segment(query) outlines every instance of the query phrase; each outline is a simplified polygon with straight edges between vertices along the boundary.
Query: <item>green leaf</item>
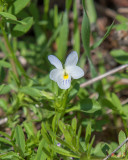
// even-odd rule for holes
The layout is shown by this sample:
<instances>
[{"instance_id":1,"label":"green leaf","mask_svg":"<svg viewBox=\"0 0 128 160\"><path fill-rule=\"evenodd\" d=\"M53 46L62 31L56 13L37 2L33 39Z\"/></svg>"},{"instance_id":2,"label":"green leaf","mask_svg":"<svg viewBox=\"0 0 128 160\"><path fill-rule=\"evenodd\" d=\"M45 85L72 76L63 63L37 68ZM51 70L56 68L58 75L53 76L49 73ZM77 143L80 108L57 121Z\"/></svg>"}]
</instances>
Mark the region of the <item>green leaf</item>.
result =
<instances>
[{"instance_id":1,"label":"green leaf","mask_svg":"<svg viewBox=\"0 0 128 160\"><path fill-rule=\"evenodd\" d=\"M24 22L27 24L25 25L19 24L15 25L13 29L12 30L12 35L16 37L19 37L23 35L27 32L29 31L33 24L33 18L32 17L28 17L24 19L20 22Z\"/></svg>"},{"instance_id":2,"label":"green leaf","mask_svg":"<svg viewBox=\"0 0 128 160\"><path fill-rule=\"evenodd\" d=\"M100 47L100 45L108 36L113 27L114 23L114 20L113 23L108 27L107 31L103 37L98 41L93 44L93 46L91 46L91 50L92 50L98 47L99 45Z\"/></svg>"},{"instance_id":3,"label":"green leaf","mask_svg":"<svg viewBox=\"0 0 128 160\"><path fill-rule=\"evenodd\" d=\"M82 153L80 157L80 160L84 160L88 159L87 156L87 154L86 153ZM93 159L92 158L92 160L93 160Z\"/></svg>"},{"instance_id":4,"label":"green leaf","mask_svg":"<svg viewBox=\"0 0 128 160\"><path fill-rule=\"evenodd\" d=\"M122 50L112 50L110 53L118 63L123 64L128 64L128 52L126 52Z\"/></svg>"},{"instance_id":5,"label":"green leaf","mask_svg":"<svg viewBox=\"0 0 128 160\"><path fill-rule=\"evenodd\" d=\"M17 19L15 16L9 13L5 12L0 12L0 15L5 18L8 19L16 21Z\"/></svg>"},{"instance_id":6,"label":"green leaf","mask_svg":"<svg viewBox=\"0 0 128 160\"><path fill-rule=\"evenodd\" d=\"M55 127L59 124L58 123L60 116L60 114L56 114L53 119L52 122L52 128L54 133L56 133L56 131L57 127Z\"/></svg>"},{"instance_id":7,"label":"green leaf","mask_svg":"<svg viewBox=\"0 0 128 160\"><path fill-rule=\"evenodd\" d=\"M0 95L6 94L7 93L11 91L11 87L8 85L4 85L4 84L0 86Z\"/></svg>"},{"instance_id":8,"label":"green leaf","mask_svg":"<svg viewBox=\"0 0 128 160\"><path fill-rule=\"evenodd\" d=\"M95 134L92 139L90 145L89 143L88 152L88 156L90 156L92 148L93 143L94 143L95 138Z\"/></svg>"},{"instance_id":9,"label":"green leaf","mask_svg":"<svg viewBox=\"0 0 128 160\"><path fill-rule=\"evenodd\" d=\"M77 84L75 80L74 83L75 81L74 85L72 82L72 85L69 90L68 102L69 102L74 98L75 98L78 93L78 92L80 88L80 84L78 82Z\"/></svg>"},{"instance_id":10,"label":"green leaf","mask_svg":"<svg viewBox=\"0 0 128 160\"><path fill-rule=\"evenodd\" d=\"M5 18L5 21L10 23L17 24L21 24L25 25L27 23L17 20L17 17L12 14L5 12L0 12L0 15Z\"/></svg>"},{"instance_id":11,"label":"green leaf","mask_svg":"<svg viewBox=\"0 0 128 160\"><path fill-rule=\"evenodd\" d=\"M1 84L3 85L0 85L0 95L1 93L1 92L5 86L5 84Z\"/></svg>"},{"instance_id":12,"label":"green leaf","mask_svg":"<svg viewBox=\"0 0 128 160\"><path fill-rule=\"evenodd\" d=\"M43 149L42 149L44 154L49 158L45 159L45 160L49 159L50 160L51 158L51 153L52 152L48 151L49 150L43 147ZM48 147L47 146L47 148L48 148ZM41 160L42 160L42 159L41 158Z\"/></svg>"},{"instance_id":13,"label":"green leaf","mask_svg":"<svg viewBox=\"0 0 128 160\"><path fill-rule=\"evenodd\" d=\"M11 139L11 138L7 133L0 131L0 135L1 135L9 139Z\"/></svg>"},{"instance_id":14,"label":"green leaf","mask_svg":"<svg viewBox=\"0 0 128 160\"><path fill-rule=\"evenodd\" d=\"M8 104L6 100L1 98L0 101L0 106L6 113L8 110Z\"/></svg>"},{"instance_id":15,"label":"green leaf","mask_svg":"<svg viewBox=\"0 0 128 160\"><path fill-rule=\"evenodd\" d=\"M80 147L80 138L82 129L81 125L78 130L78 133L76 139L77 149L81 148Z\"/></svg>"},{"instance_id":16,"label":"green leaf","mask_svg":"<svg viewBox=\"0 0 128 160\"><path fill-rule=\"evenodd\" d=\"M59 36L57 40L58 50L56 54L56 55L60 60L64 60L67 50L68 35L69 30L67 29L69 28L68 25L68 15L66 11L63 15L63 19L62 26L61 27Z\"/></svg>"},{"instance_id":17,"label":"green leaf","mask_svg":"<svg viewBox=\"0 0 128 160\"><path fill-rule=\"evenodd\" d=\"M91 58L88 58L90 69L92 77L96 77L97 75L97 73L92 61ZM99 83L100 85L101 86L100 82L95 82L97 83L94 83L95 88L98 87Z\"/></svg>"},{"instance_id":18,"label":"green leaf","mask_svg":"<svg viewBox=\"0 0 128 160\"><path fill-rule=\"evenodd\" d=\"M13 146L12 141L11 143L8 139L1 137L0 138L0 142L2 142L9 145Z\"/></svg>"},{"instance_id":19,"label":"green leaf","mask_svg":"<svg viewBox=\"0 0 128 160\"><path fill-rule=\"evenodd\" d=\"M42 125L41 132L44 138L48 144L52 144L52 142L49 135L48 134L46 129L45 128L45 124L43 122L42 124L41 127Z\"/></svg>"},{"instance_id":20,"label":"green leaf","mask_svg":"<svg viewBox=\"0 0 128 160\"><path fill-rule=\"evenodd\" d=\"M99 142L101 143L98 143L95 147L93 151L93 154L98 157L104 157L108 155L106 154L110 154L113 150L111 150L111 146L108 144L103 142Z\"/></svg>"},{"instance_id":21,"label":"green leaf","mask_svg":"<svg viewBox=\"0 0 128 160\"><path fill-rule=\"evenodd\" d=\"M116 108L110 100L103 98L101 101L101 106L106 107L108 107L112 109L112 110L116 110Z\"/></svg>"},{"instance_id":22,"label":"green leaf","mask_svg":"<svg viewBox=\"0 0 128 160\"><path fill-rule=\"evenodd\" d=\"M87 126L86 130L85 139L86 149L88 150L89 143L91 136L91 125L90 122Z\"/></svg>"},{"instance_id":23,"label":"green leaf","mask_svg":"<svg viewBox=\"0 0 128 160\"><path fill-rule=\"evenodd\" d=\"M20 150L21 156L24 156L25 148L25 137L21 126L17 125L15 129L15 136L16 142Z\"/></svg>"},{"instance_id":24,"label":"green leaf","mask_svg":"<svg viewBox=\"0 0 128 160\"><path fill-rule=\"evenodd\" d=\"M118 31L124 30L127 31L128 29L128 24L127 23L123 23L121 24L117 24L112 27Z\"/></svg>"},{"instance_id":25,"label":"green leaf","mask_svg":"<svg viewBox=\"0 0 128 160\"><path fill-rule=\"evenodd\" d=\"M120 110L122 110L122 106L120 100L115 93L112 93L111 96L112 100L111 100L116 107Z\"/></svg>"},{"instance_id":26,"label":"green leaf","mask_svg":"<svg viewBox=\"0 0 128 160\"><path fill-rule=\"evenodd\" d=\"M117 14L116 17L116 18L120 23L124 23L128 22L128 18L125 17L121 15Z\"/></svg>"},{"instance_id":27,"label":"green leaf","mask_svg":"<svg viewBox=\"0 0 128 160\"><path fill-rule=\"evenodd\" d=\"M27 134L27 137L34 137L34 132L32 122L26 123L28 122L24 122L23 125Z\"/></svg>"},{"instance_id":28,"label":"green leaf","mask_svg":"<svg viewBox=\"0 0 128 160\"><path fill-rule=\"evenodd\" d=\"M91 99L86 98L80 102L78 102L78 104L76 106L72 107L71 108L66 110L66 112L75 111L79 111L89 113L93 113L101 109L101 108L100 104L96 101L97 100Z\"/></svg>"},{"instance_id":29,"label":"green leaf","mask_svg":"<svg viewBox=\"0 0 128 160\"><path fill-rule=\"evenodd\" d=\"M6 157L6 160L9 159L14 158L18 157L16 158L21 159L23 158L19 156L18 153L16 153L11 151L0 155L0 158L5 159Z\"/></svg>"},{"instance_id":30,"label":"green leaf","mask_svg":"<svg viewBox=\"0 0 128 160\"><path fill-rule=\"evenodd\" d=\"M46 140L42 139L39 144L38 151L37 149L37 154L35 160L45 160L47 158L47 154L46 156L45 152L43 152L42 148L44 147L46 142L44 141Z\"/></svg>"},{"instance_id":31,"label":"green leaf","mask_svg":"<svg viewBox=\"0 0 128 160\"><path fill-rule=\"evenodd\" d=\"M48 92L47 92L43 90L44 91L41 91L42 96L46 97L48 99L54 99L54 97L52 93Z\"/></svg>"},{"instance_id":32,"label":"green leaf","mask_svg":"<svg viewBox=\"0 0 128 160\"><path fill-rule=\"evenodd\" d=\"M121 130L119 133L118 137L119 145L120 145L126 140L126 136L124 132ZM124 144L121 148L121 150L122 158L125 154L126 148L126 144Z\"/></svg>"},{"instance_id":33,"label":"green leaf","mask_svg":"<svg viewBox=\"0 0 128 160\"><path fill-rule=\"evenodd\" d=\"M86 56L90 57L90 24L88 16L84 7L84 13L82 23L81 33L83 46L85 51ZM83 1L84 3L84 0Z\"/></svg>"},{"instance_id":34,"label":"green leaf","mask_svg":"<svg viewBox=\"0 0 128 160\"><path fill-rule=\"evenodd\" d=\"M80 156L76 154L66 150L60 147L53 145L51 145L51 147L56 153L66 156L70 157L79 158Z\"/></svg>"},{"instance_id":35,"label":"green leaf","mask_svg":"<svg viewBox=\"0 0 128 160\"><path fill-rule=\"evenodd\" d=\"M11 68L11 64L3 60L0 60L0 66L7 68Z\"/></svg>"},{"instance_id":36,"label":"green leaf","mask_svg":"<svg viewBox=\"0 0 128 160\"><path fill-rule=\"evenodd\" d=\"M113 93L112 93L108 99L102 99L101 101L101 105L104 106L111 108L113 111L117 112L117 114L122 114L123 113L122 106L118 97Z\"/></svg>"},{"instance_id":37,"label":"green leaf","mask_svg":"<svg viewBox=\"0 0 128 160\"><path fill-rule=\"evenodd\" d=\"M66 0L66 7L67 11L69 11L72 3L72 0Z\"/></svg>"},{"instance_id":38,"label":"green leaf","mask_svg":"<svg viewBox=\"0 0 128 160\"><path fill-rule=\"evenodd\" d=\"M76 0L73 2L73 16L74 24L73 39L74 41L73 46L74 50L78 53L78 57L80 54L80 35L78 22L78 18L77 7Z\"/></svg>"},{"instance_id":39,"label":"green leaf","mask_svg":"<svg viewBox=\"0 0 128 160\"><path fill-rule=\"evenodd\" d=\"M19 13L23 8L25 8L30 1L31 0L15 0L13 4L10 6L8 11L10 12L8 13L11 13L15 15Z\"/></svg>"},{"instance_id":40,"label":"green leaf","mask_svg":"<svg viewBox=\"0 0 128 160\"><path fill-rule=\"evenodd\" d=\"M61 143L63 145L68 148L72 150L74 150L74 147L70 145L65 141L63 140L54 133L49 129L48 130L49 134L54 138L58 141L57 142Z\"/></svg>"},{"instance_id":41,"label":"green leaf","mask_svg":"<svg viewBox=\"0 0 128 160\"><path fill-rule=\"evenodd\" d=\"M85 0L81 1L83 2L84 13L82 22L81 33L82 41L85 52L85 56L87 56L89 61L89 65L90 67L91 73L93 77L97 76L97 73L91 59L90 50L90 36L91 32L90 27L90 23L85 7ZM84 57L83 57L84 59L86 58ZM81 63L83 63L82 61Z\"/></svg>"},{"instance_id":42,"label":"green leaf","mask_svg":"<svg viewBox=\"0 0 128 160\"><path fill-rule=\"evenodd\" d=\"M124 105L122 108L122 112L123 110L124 115L122 115L122 118L126 120L128 119L128 104Z\"/></svg>"},{"instance_id":43,"label":"green leaf","mask_svg":"<svg viewBox=\"0 0 128 160\"><path fill-rule=\"evenodd\" d=\"M41 97L42 96L41 91L35 88L29 87L25 86L27 87L23 87L19 90L22 94L23 93L32 97Z\"/></svg>"},{"instance_id":44,"label":"green leaf","mask_svg":"<svg viewBox=\"0 0 128 160\"><path fill-rule=\"evenodd\" d=\"M71 125L74 132L74 134L76 134L77 126L77 122L76 118L73 118Z\"/></svg>"},{"instance_id":45,"label":"green leaf","mask_svg":"<svg viewBox=\"0 0 128 160\"><path fill-rule=\"evenodd\" d=\"M94 0L86 0L86 4L89 17L90 22L91 24L95 24L96 22L97 16L95 7Z\"/></svg>"},{"instance_id":46,"label":"green leaf","mask_svg":"<svg viewBox=\"0 0 128 160\"><path fill-rule=\"evenodd\" d=\"M26 25L26 23L22 21L17 20L13 20L7 19L4 21L14 24L19 24Z\"/></svg>"},{"instance_id":47,"label":"green leaf","mask_svg":"<svg viewBox=\"0 0 128 160\"><path fill-rule=\"evenodd\" d=\"M59 19L58 12L58 6L56 5L54 5L54 27L57 28Z\"/></svg>"},{"instance_id":48,"label":"green leaf","mask_svg":"<svg viewBox=\"0 0 128 160\"><path fill-rule=\"evenodd\" d=\"M70 145L72 145L72 137L67 128L65 124L61 121L59 121L59 127L61 131L64 135L66 142Z\"/></svg>"}]
</instances>

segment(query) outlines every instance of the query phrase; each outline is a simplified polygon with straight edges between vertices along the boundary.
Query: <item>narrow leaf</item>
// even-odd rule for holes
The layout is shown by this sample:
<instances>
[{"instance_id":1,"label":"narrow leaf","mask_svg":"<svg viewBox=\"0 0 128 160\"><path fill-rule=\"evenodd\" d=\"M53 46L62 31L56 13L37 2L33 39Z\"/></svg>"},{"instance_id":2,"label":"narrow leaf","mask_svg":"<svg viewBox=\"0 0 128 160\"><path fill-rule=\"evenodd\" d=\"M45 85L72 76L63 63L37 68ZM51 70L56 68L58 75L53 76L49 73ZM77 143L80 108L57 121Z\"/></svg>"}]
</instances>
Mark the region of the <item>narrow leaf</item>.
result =
<instances>
[{"instance_id":1,"label":"narrow leaf","mask_svg":"<svg viewBox=\"0 0 128 160\"><path fill-rule=\"evenodd\" d=\"M93 145L95 138L95 134L92 139L90 144L89 145L88 150L88 154L90 157L92 146Z\"/></svg>"},{"instance_id":2,"label":"narrow leaf","mask_svg":"<svg viewBox=\"0 0 128 160\"><path fill-rule=\"evenodd\" d=\"M42 95L40 91L40 90L37 89L32 87L29 87L25 86L27 87L23 87L20 89L20 93L21 92L32 97L41 97Z\"/></svg>"},{"instance_id":3,"label":"narrow leaf","mask_svg":"<svg viewBox=\"0 0 128 160\"><path fill-rule=\"evenodd\" d=\"M113 22L108 28L106 33L105 34L100 40L93 44L93 46L91 46L91 50L92 50L98 47L99 45L100 47L100 45L108 36L113 27L114 23L114 20Z\"/></svg>"},{"instance_id":4,"label":"narrow leaf","mask_svg":"<svg viewBox=\"0 0 128 160\"><path fill-rule=\"evenodd\" d=\"M77 51L79 57L80 53L80 36L79 27L78 20L77 5L76 0L73 2L73 13L74 27L73 35L74 39L73 37L74 40L73 47L75 51Z\"/></svg>"},{"instance_id":5,"label":"narrow leaf","mask_svg":"<svg viewBox=\"0 0 128 160\"><path fill-rule=\"evenodd\" d=\"M66 142L70 145L72 145L72 137L70 133L66 127L66 125L61 121L59 121L59 127L62 132L64 135Z\"/></svg>"},{"instance_id":6,"label":"narrow leaf","mask_svg":"<svg viewBox=\"0 0 128 160\"><path fill-rule=\"evenodd\" d=\"M89 143L91 136L91 125L90 122L87 126L86 130L85 139L86 148L88 149Z\"/></svg>"},{"instance_id":7,"label":"narrow leaf","mask_svg":"<svg viewBox=\"0 0 128 160\"><path fill-rule=\"evenodd\" d=\"M119 133L118 137L119 143L120 146L126 139L126 136L124 132L121 130ZM125 154L126 148L126 144L124 144L121 148L121 152L122 158Z\"/></svg>"},{"instance_id":8,"label":"narrow leaf","mask_svg":"<svg viewBox=\"0 0 128 160\"><path fill-rule=\"evenodd\" d=\"M11 68L11 64L3 60L0 60L0 66L7 68Z\"/></svg>"},{"instance_id":9,"label":"narrow leaf","mask_svg":"<svg viewBox=\"0 0 128 160\"><path fill-rule=\"evenodd\" d=\"M15 136L16 142L21 152L22 157L25 151L25 137L21 126L17 125L15 129Z\"/></svg>"},{"instance_id":10,"label":"narrow leaf","mask_svg":"<svg viewBox=\"0 0 128 160\"><path fill-rule=\"evenodd\" d=\"M81 125L78 130L78 133L76 139L77 148L79 151L80 143L80 138L82 129Z\"/></svg>"},{"instance_id":11,"label":"narrow leaf","mask_svg":"<svg viewBox=\"0 0 128 160\"><path fill-rule=\"evenodd\" d=\"M6 153L0 154L0 158L4 159L7 158L5 159L10 159L16 157L14 158L18 157L16 158L21 159L23 158L19 156L18 153L16 153L11 151Z\"/></svg>"},{"instance_id":12,"label":"narrow leaf","mask_svg":"<svg viewBox=\"0 0 128 160\"><path fill-rule=\"evenodd\" d=\"M27 32L28 32L31 27L32 27L33 23L33 18L32 17L28 17L24 19L20 22L24 22L27 24L25 25L19 24L15 25L12 31L12 35L18 37L22 36L23 35Z\"/></svg>"},{"instance_id":13,"label":"narrow leaf","mask_svg":"<svg viewBox=\"0 0 128 160\"><path fill-rule=\"evenodd\" d=\"M17 18L15 16L9 13L5 12L0 12L0 15L5 18L12 20L15 20L16 22Z\"/></svg>"},{"instance_id":14,"label":"narrow leaf","mask_svg":"<svg viewBox=\"0 0 128 160\"><path fill-rule=\"evenodd\" d=\"M68 29L68 15L66 11L63 15L63 19L62 26L61 26L59 38L57 40L58 47L57 56L60 60L63 60L66 55L67 49L68 35L69 30Z\"/></svg>"},{"instance_id":15,"label":"narrow leaf","mask_svg":"<svg viewBox=\"0 0 128 160\"><path fill-rule=\"evenodd\" d=\"M7 133L0 131L0 135L4 136L9 139L11 139L11 138Z\"/></svg>"},{"instance_id":16,"label":"narrow leaf","mask_svg":"<svg viewBox=\"0 0 128 160\"><path fill-rule=\"evenodd\" d=\"M82 23L81 33L83 46L84 47L86 56L90 57L90 24L88 16L85 10L85 7L84 9L84 13Z\"/></svg>"},{"instance_id":17,"label":"narrow leaf","mask_svg":"<svg viewBox=\"0 0 128 160\"><path fill-rule=\"evenodd\" d=\"M39 144L38 151L37 149L37 154L35 160L43 160L47 158L45 153L42 151L44 150L42 150L45 145L45 143L46 143L44 139L42 139Z\"/></svg>"},{"instance_id":18,"label":"narrow leaf","mask_svg":"<svg viewBox=\"0 0 128 160\"><path fill-rule=\"evenodd\" d=\"M42 124L41 127L42 125L41 132L44 138L48 144L52 144L52 142L49 135L47 134L47 130L45 128L45 124L43 122Z\"/></svg>"},{"instance_id":19,"label":"narrow leaf","mask_svg":"<svg viewBox=\"0 0 128 160\"><path fill-rule=\"evenodd\" d=\"M126 52L120 49L116 50L113 50L109 53L114 57L115 61L116 61L121 64L128 64L128 52Z\"/></svg>"},{"instance_id":20,"label":"narrow leaf","mask_svg":"<svg viewBox=\"0 0 128 160\"><path fill-rule=\"evenodd\" d=\"M77 158L79 158L79 155L76 154L66 150L60 147L53 145L51 145L51 147L55 152L65 156Z\"/></svg>"},{"instance_id":21,"label":"narrow leaf","mask_svg":"<svg viewBox=\"0 0 128 160\"><path fill-rule=\"evenodd\" d=\"M8 11L10 12L8 13L11 13L15 15L19 13L23 8L25 8L30 1L31 0L15 0L14 2L10 7Z\"/></svg>"},{"instance_id":22,"label":"narrow leaf","mask_svg":"<svg viewBox=\"0 0 128 160\"><path fill-rule=\"evenodd\" d=\"M66 0L66 7L67 11L69 11L72 3L72 0Z\"/></svg>"},{"instance_id":23,"label":"narrow leaf","mask_svg":"<svg viewBox=\"0 0 128 160\"><path fill-rule=\"evenodd\" d=\"M27 133L27 137L34 137L34 132L32 124L32 122L26 123L28 122L24 122L23 124L26 132Z\"/></svg>"},{"instance_id":24,"label":"narrow leaf","mask_svg":"<svg viewBox=\"0 0 128 160\"><path fill-rule=\"evenodd\" d=\"M9 145L13 146L12 141L11 143L8 139L1 137L0 138L0 142L2 142Z\"/></svg>"},{"instance_id":25,"label":"narrow leaf","mask_svg":"<svg viewBox=\"0 0 128 160\"><path fill-rule=\"evenodd\" d=\"M76 118L73 118L72 123L71 125L74 132L74 134L76 134L77 126L77 122Z\"/></svg>"}]
</instances>

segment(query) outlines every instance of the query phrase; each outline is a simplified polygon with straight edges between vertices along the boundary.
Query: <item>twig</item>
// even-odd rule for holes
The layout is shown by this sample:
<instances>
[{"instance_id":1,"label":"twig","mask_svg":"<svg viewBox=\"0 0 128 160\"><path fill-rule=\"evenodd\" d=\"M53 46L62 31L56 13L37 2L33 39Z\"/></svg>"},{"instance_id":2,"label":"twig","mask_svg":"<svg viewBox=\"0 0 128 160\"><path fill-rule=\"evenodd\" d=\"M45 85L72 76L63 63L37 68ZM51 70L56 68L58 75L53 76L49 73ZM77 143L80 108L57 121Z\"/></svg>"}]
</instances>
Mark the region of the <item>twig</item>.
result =
<instances>
[{"instance_id":1,"label":"twig","mask_svg":"<svg viewBox=\"0 0 128 160\"><path fill-rule=\"evenodd\" d=\"M120 103L122 104L120 105L126 105L124 104L128 103L128 98Z\"/></svg>"},{"instance_id":2,"label":"twig","mask_svg":"<svg viewBox=\"0 0 128 160\"><path fill-rule=\"evenodd\" d=\"M80 87L83 88L96 82L102 79L115 73L123 69L128 67L128 64L124 64L126 65L122 65L118 67L107 72L106 73L96 77L90 80L88 80L88 81L81 84Z\"/></svg>"},{"instance_id":3,"label":"twig","mask_svg":"<svg viewBox=\"0 0 128 160\"><path fill-rule=\"evenodd\" d=\"M106 160L112 156L112 154L113 154L121 148L124 144L128 142L128 138L120 145L110 154L105 158L102 160Z\"/></svg>"},{"instance_id":4,"label":"twig","mask_svg":"<svg viewBox=\"0 0 128 160\"><path fill-rule=\"evenodd\" d=\"M126 7L122 8L120 8L119 7L118 12L122 14L127 14L128 12L128 8L124 8Z\"/></svg>"}]
</instances>

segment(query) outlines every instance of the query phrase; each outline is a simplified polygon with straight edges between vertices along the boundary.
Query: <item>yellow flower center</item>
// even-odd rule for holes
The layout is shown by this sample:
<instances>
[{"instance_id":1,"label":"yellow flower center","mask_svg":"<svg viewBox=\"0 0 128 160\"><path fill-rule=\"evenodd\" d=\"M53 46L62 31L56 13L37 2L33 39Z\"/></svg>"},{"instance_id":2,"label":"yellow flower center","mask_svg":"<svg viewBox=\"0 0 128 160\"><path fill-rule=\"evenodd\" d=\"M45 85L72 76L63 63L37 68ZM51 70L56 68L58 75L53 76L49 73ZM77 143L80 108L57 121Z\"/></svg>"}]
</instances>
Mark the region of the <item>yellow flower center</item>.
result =
<instances>
[{"instance_id":1,"label":"yellow flower center","mask_svg":"<svg viewBox=\"0 0 128 160\"><path fill-rule=\"evenodd\" d=\"M69 77L69 75L65 72L63 77L64 79L68 79Z\"/></svg>"}]
</instances>

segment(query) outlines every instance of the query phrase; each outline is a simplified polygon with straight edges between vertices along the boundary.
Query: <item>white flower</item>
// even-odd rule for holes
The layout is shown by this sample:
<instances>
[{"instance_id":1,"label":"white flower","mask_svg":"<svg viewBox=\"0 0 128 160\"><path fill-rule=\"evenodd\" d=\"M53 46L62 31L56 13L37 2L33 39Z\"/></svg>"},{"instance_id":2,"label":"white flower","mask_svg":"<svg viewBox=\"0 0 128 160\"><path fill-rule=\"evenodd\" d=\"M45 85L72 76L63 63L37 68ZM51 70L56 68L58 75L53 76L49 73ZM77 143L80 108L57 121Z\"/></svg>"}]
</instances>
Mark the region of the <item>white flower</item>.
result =
<instances>
[{"instance_id":1,"label":"white flower","mask_svg":"<svg viewBox=\"0 0 128 160\"><path fill-rule=\"evenodd\" d=\"M55 69L53 69L50 73L50 79L56 82L57 82L58 86L62 89L68 89L70 87L71 83L71 76L74 79L78 79L84 76L84 72L80 67L76 66L76 65L78 61L78 57L77 52L74 51L70 53L67 58L65 64L63 69L63 67L61 62L57 57L53 55L49 55L48 58L48 59L52 65L53 65L57 68Z\"/></svg>"}]
</instances>

